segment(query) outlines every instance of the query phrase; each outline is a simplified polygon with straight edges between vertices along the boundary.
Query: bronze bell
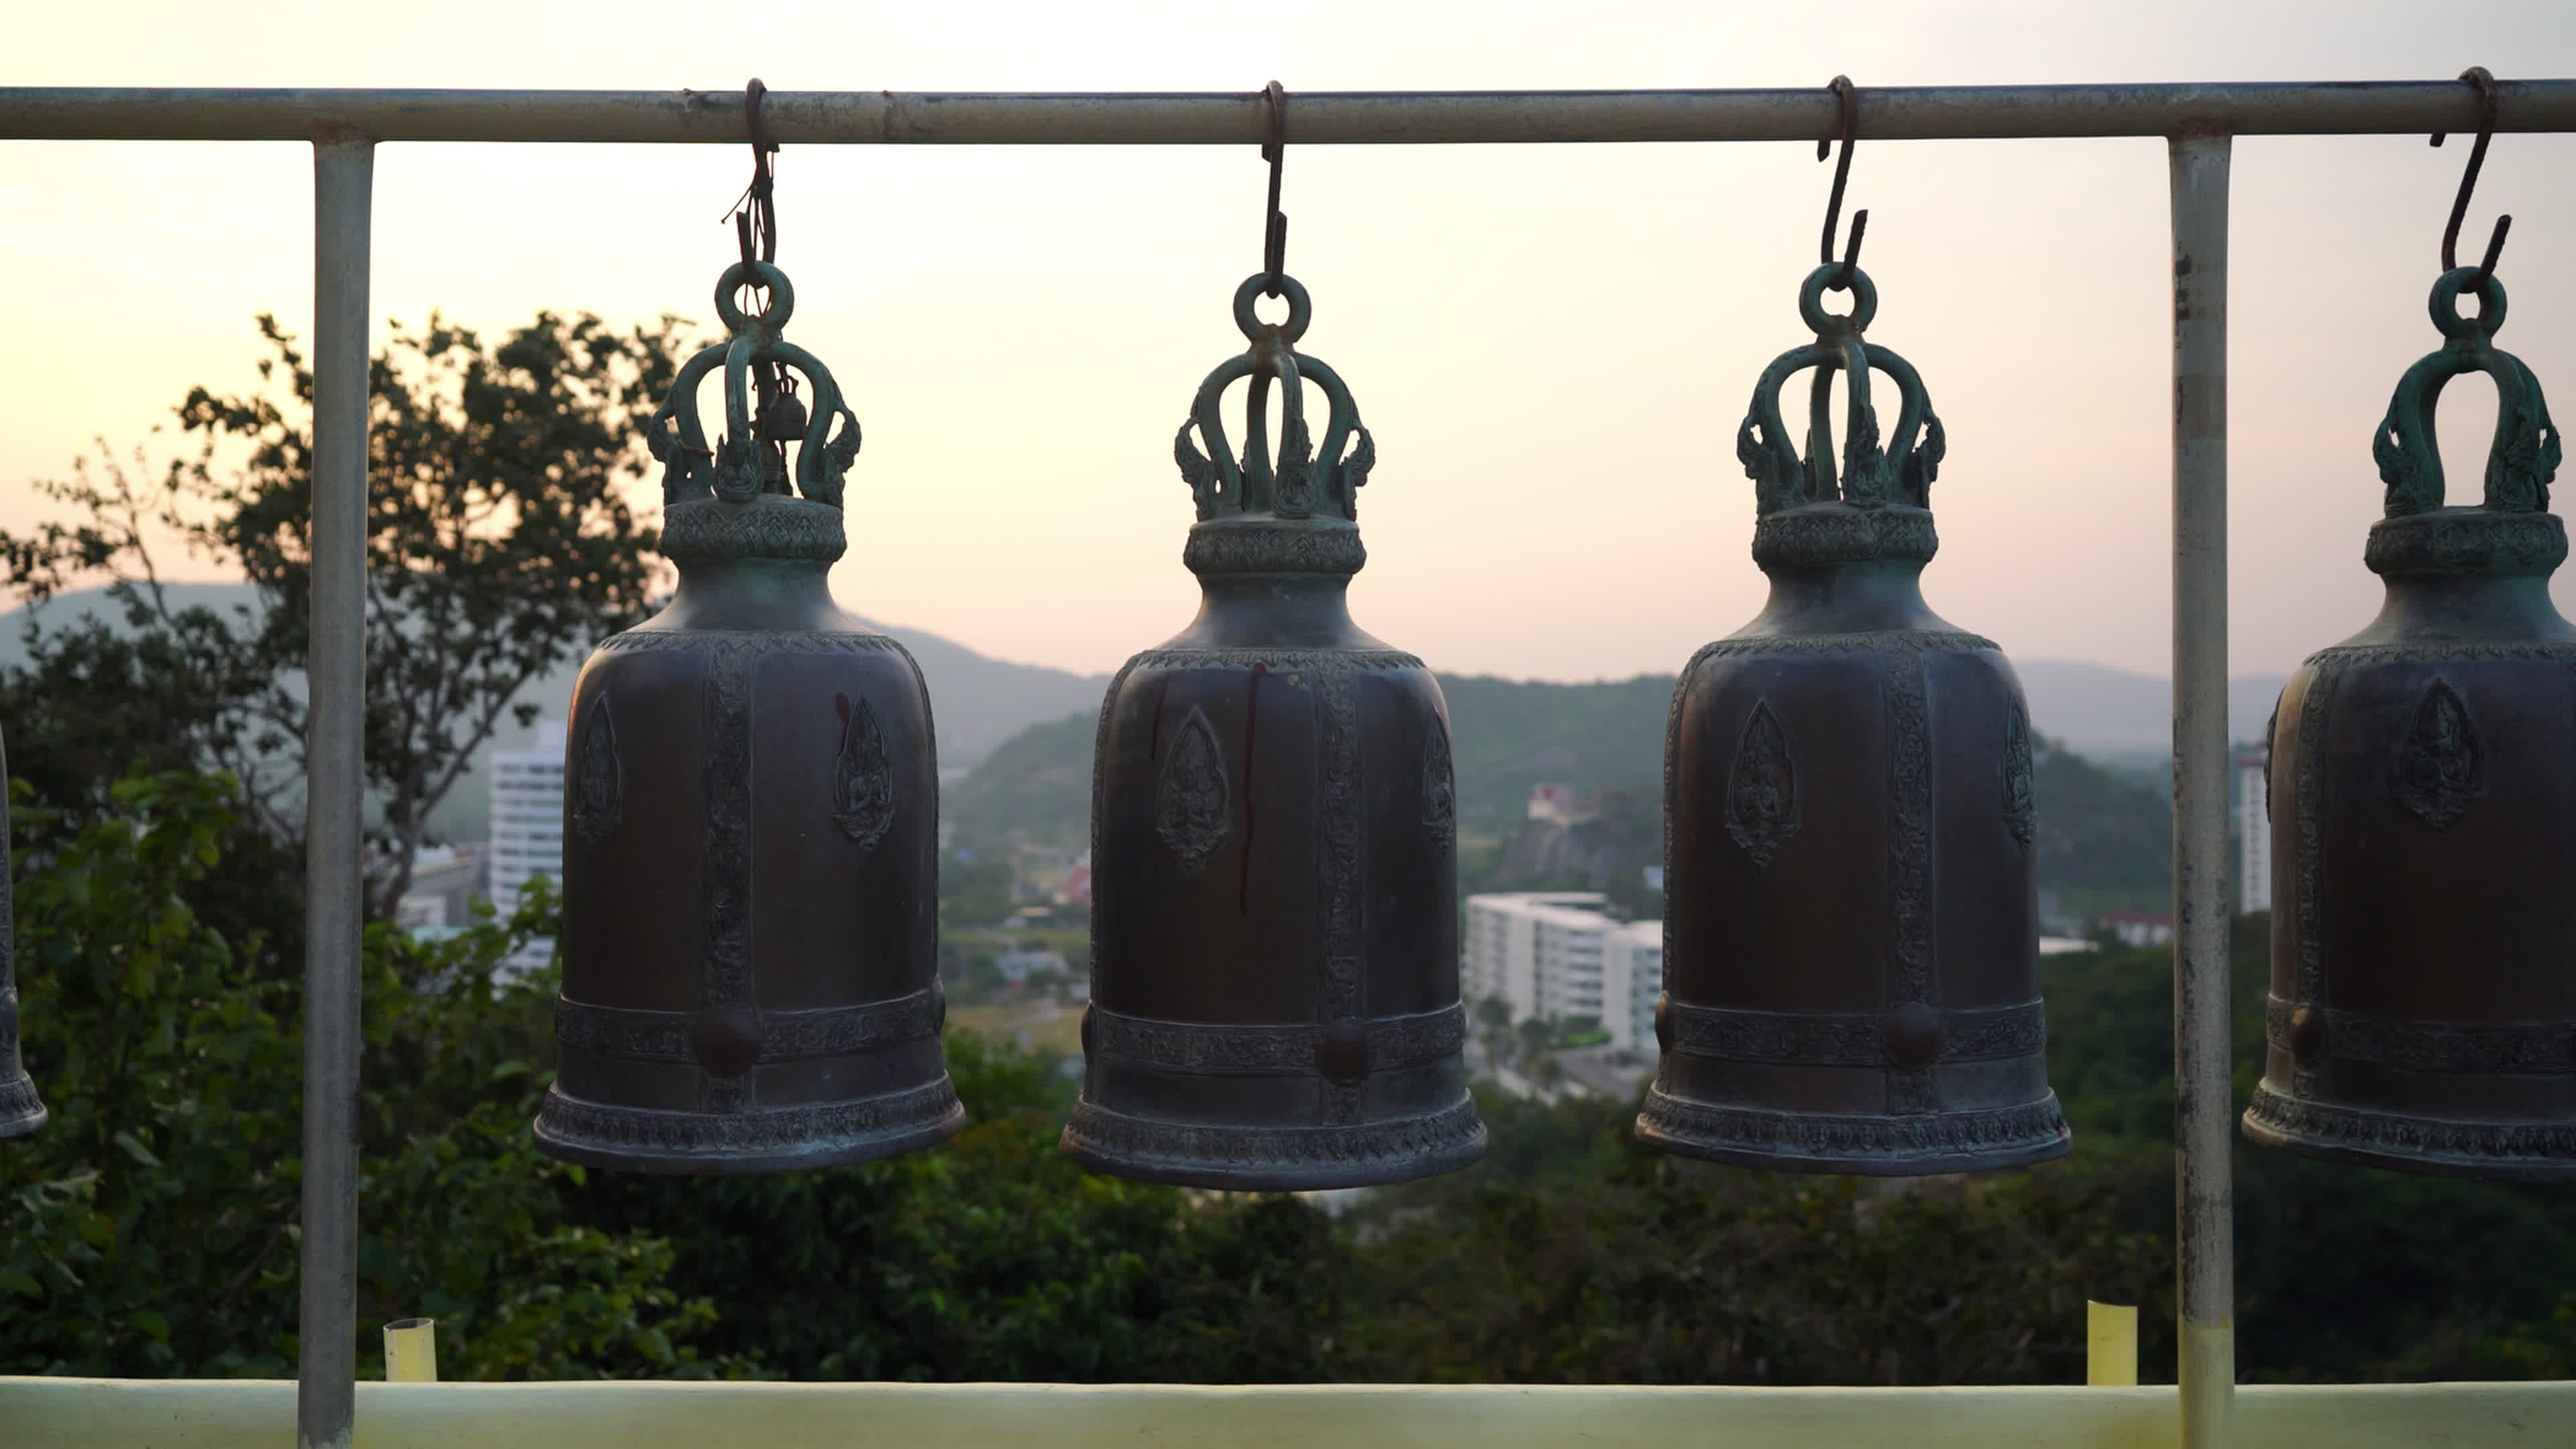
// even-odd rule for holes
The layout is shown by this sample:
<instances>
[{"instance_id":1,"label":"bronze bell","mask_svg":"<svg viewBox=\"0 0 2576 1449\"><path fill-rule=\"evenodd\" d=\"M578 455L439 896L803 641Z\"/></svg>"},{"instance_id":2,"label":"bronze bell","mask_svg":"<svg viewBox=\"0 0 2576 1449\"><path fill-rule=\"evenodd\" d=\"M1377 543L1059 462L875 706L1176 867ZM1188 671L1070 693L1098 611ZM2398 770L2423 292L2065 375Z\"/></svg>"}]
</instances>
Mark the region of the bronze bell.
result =
<instances>
[{"instance_id":1,"label":"bronze bell","mask_svg":"<svg viewBox=\"0 0 2576 1449\"><path fill-rule=\"evenodd\" d=\"M2546 508L2561 446L2531 371L2488 342L2507 312L2503 286L2469 266L2446 272L2431 291L2431 315L2447 343L2406 372L2374 440L2387 515L2370 526L2363 560L2385 580L2385 604L2367 629L2308 658L2283 689L2271 732L2270 788L2277 845L2265 1070L2243 1122L2253 1141L2309 1155L2411 1170L2519 1179L2576 1178L2576 786L2576 632L2551 603L2547 581L2568 552L2564 527ZM2449 378L2485 372L2499 390L2482 507L2447 507L2433 428L2434 404ZM2462 293L2478 294L2480 315L2459 316Z\"/></svg>"},{"instance_id":2,"label":"bronze bell","mask_svg":"<svg viewBox=\"0 0 2576 1449\"><path fill-rule=\"evenodd\" d=\"M12 874L9 855L9 830L5 792L0 790L0 1140L32 1134L44 1125L49 1117L22 1062L19 1047L19 1007L14 981L14 926L11 908ZM8 778L4 759L0 759L0 783Z\"/></svg>"},{"instance_id":3,"label":"bronze bell","mask_svg":"<svg viewBox=\"0 0 2576 1449\"><path fill-rule=\"evenodd\" d=\"M1817 341L1781 355L1761 376L1736 449L1758 491L1753 557L1772 581L1767 608L1742 630L1699 651L1679 677L1667 734L1666 991L1655 1016L1662 1061L1636 1128L1642 1140L1674 1153L1770 1169L1909 1175L2022 1166L2066 1154L2072 1141L2044 1072L2044 1016L2037 985L2032 738L2019 681L1996 646L1933 615L1920 595L1919 574L1938 546L1927 494L1944 450L1942 430L1914 368L1861 336L1877 305L1870 278L1847 264L1826 264L1807 277L1798 305ZM1805 460L1783 423L1777 395L1794 372L1816 368ZM1893 379L1902 397L1891 448L1880 449L1870 369ZM1830 383L1839 370L1849 397L1839 481L1831 452ZM1822 294L1848 281L1854 310L1828 316Z\"/></svg>"},{"instance_id":4,"label":"bronze bell","mask_svg":"<svg viewBox=\"0 0 2576 1449\"><path fill-rule=\"evenodd\" d=\"M1175 444L1198 509L1182 560L1201 580L1203 604L1189 629L1125 664L1104 699L1095 763L1092 997L1082 1025L1088 1073L1063 1149L1086 1166L1126 1177L1225 1189L1312 1189L1392 1182L1457 1169L1483 1154L1487 1134L1466 1089L1458 962L1454 798L1445 701L1424 664L1359 630L1346 611L1346 588L1364 561L1354 500L1374 461L1373 444L1340 377L1292 349L1311 316L1307 292L1286 275L1256 274L1237 291L1233 312L1252 348L1208 375ZM1230 452L1218 409L1228 383L1249 376L1249 425L1240 463ZM1319 391L1330 408L1321 448L1310 452L1304 402ZM1252 310L1265 286L1286 293L1288 319L1267 325ZM1266 403L1274 385L1281 395L1280 460L1269 460Z\"/></svg>"},{"instance_id":5,"label":"bronze bell","mask_svg":"<svg viewBox=\"0 0 2576 1449\"><path fill-rule=\"evenodd\" d=\"M662 551L679 568L678 590L661 614L600 644L576 681L566 746L560 1071L535 1124L540 1148L565 1161L653 1172L752 1173L823 1167L874 1159L939 1141L961 1127L964 1113L945 1073L939 1039L945 1004L936 976L936 778L929 700L910 655L835 606L825 575L844 550L843 483L861 433L823 364L778 336L794 305L786 276L764 262L728 268L715 297L732 337L686 363L646 435L665 472ZM781 429L754 424L780 415L780 366L804 373L812 415L794 436L793 497ZM721 364L728 431L708 449L695 402L700 381ZM745 281L770 290L769 309L747 317L732 299Z\"/></svg>"}]
</instances>

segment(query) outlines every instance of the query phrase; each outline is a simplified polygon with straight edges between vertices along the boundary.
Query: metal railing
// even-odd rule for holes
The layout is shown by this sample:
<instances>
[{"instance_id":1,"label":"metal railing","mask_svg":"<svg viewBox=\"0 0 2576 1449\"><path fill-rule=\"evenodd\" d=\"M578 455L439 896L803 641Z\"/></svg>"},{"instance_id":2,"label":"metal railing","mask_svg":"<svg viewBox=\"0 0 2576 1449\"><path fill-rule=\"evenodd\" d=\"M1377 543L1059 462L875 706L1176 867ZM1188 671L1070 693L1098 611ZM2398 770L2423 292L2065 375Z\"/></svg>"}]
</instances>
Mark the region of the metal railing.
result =
<instances>
[{"instance_id":1,"label":"metal railing","mask_svg":"<svg viewBox=\"0 0 2576 1449\"><path fill-rule=\"evenodd\" d=\"M0 88L0 140L308 140L316 156L315 408L306 1073L298 1440L317 1449L351 1443L355 1409L356 1105L368 274L373 145L380 142L742 143L742 91L633 92ZM2497 82L2491 118L2475 88L2444 82L1889 88L1858 92L1871 139L2163 136L2169 141L2174 272L2174 552L2173 637L2180 1438L2191 1449L2230 1444L2234 1397L2227 922L2226 292L2230 141L2236 135L2428 133L2447 130L2576 131L2576 79ZM1285 134L1295 144L1815 141L1839 135L1840 104L1829 90L1297 93ZM1259 145L1270 133L1264 94L772 93L761 108L770 137L783 144ZM2472 1400L2496 1412L2428 1409L2424 1435L2477 1435L2477 1424L2576 1427L2576 1396L2499 1388ZM1400 1390L1461 1408L1433 1418L1453 1430L1492 1425L1482 1412L1539 1391ZM2105 1408L2101 1427L2046 1442L2135 1443L2160 1420ZM1832 1430L1822 1407L1808 1420L1762 1420L1799 1442L1861 1442ZM2343 1390L2352 1435L2385 1409L2371 1391ZM570 1402L543 1389L481 1390L485 1405ZM1886 1399L1885 1433L1923 1446L1951 1440L1903 1429L1902 1405ZM1975 1390L1998 1416L2040 1401L2016 1390ZM1988 1444L2013 1439L1999 1419L1977 1431ZM847 1392L812 1391L795 1402L848 1403ZM1211 1391L1157 1390L1176 1406Z\"/></svg>"}]
</instances>

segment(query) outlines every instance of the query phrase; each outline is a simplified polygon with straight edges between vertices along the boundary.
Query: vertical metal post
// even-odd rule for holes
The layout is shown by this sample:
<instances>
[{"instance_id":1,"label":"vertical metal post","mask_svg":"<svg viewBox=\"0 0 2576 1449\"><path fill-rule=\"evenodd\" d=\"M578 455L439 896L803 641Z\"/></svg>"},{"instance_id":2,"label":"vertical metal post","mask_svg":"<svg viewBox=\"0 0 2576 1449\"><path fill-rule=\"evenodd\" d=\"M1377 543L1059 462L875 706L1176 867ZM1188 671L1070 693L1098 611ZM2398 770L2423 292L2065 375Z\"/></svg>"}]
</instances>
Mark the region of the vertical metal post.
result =
<instances>
[{"instance_id":1,"label":"vertical metal post","mask_svg":"<svg viewBox=\"0 0 2576 1449\"><path fill-rule=\"evenodd\" d=\"M368 338L372 141L331 135L316 140L313 456L307 746L307 936L300 1271L298 1449L349 1449L354 1431L360 1001L362 716L367 512Z\"/></svg>"},{"instance_id":2,"label":"vertical metal post","mask_svg":"<svg viewBox=\"0 0 2576 1449\"><path fill-rule=\"evenodd\" d=\"M2181 1442L2188 1449L2221 1449L2230 1443L2234 1379L2231 1043L2227 848L2228 786L2227 652L2226 301L2230 137L2188 134L2170 140L2174 318L2173 477L2174 516L2173 657L2177 1222L2179 1257Z\"/></svg>"}]
</instances>

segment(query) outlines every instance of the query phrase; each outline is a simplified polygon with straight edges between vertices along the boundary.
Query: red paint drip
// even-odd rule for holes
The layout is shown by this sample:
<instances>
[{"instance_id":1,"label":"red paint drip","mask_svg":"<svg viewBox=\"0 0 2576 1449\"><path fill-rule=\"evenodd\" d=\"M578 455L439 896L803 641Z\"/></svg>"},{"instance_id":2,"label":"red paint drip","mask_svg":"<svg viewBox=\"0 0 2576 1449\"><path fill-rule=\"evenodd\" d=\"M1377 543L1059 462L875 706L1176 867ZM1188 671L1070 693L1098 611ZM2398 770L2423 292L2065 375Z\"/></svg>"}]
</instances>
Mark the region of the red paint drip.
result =
<instances>
[{"instance_id":1,"label":"red paint drip","mask_svg":"<svg viewBox=\"0 0 2576 1449\"><path fill-rule=\"evenodd\" d=\"M1256 826L1253 794L1254 776L1254 750L1257 734L1257 704L1259 683L1268 673L1266 663L1255 663L1252 668L1248 689L1244 751L1243 782L1244 840L1239 869L1238 914L1248 914L1248 893Z\"/></svg>"}]
</instances>

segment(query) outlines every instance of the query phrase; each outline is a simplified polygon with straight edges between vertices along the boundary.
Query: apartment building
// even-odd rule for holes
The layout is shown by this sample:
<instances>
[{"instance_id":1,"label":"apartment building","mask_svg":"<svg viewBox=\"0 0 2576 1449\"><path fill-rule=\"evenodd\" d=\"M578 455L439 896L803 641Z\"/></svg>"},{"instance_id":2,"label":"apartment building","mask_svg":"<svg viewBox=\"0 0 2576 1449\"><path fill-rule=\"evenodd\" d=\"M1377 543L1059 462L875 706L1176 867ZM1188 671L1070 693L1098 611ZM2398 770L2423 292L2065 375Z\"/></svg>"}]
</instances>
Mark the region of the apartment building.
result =
<instances>
[{"instance_id":1,"label":"apartment building","mask_svg":"<svg viewBox=\"0 0 2576 1449\"><path fill-rule=\"evenodd\" d=\"M1616 1048L1653 1051L1652 1014L1662 987L1660 922L1621 923L1608 916L1606 896L1591 892L1479 894L1468 899L1462 986L1469 999L1498 999L1507 1004L1512 1020L1587 1018L1597 1022Z\"/></svg>"},{"instance_id":2,"label":"apartment building","mask_svg":"<svg viewBox=\"0 0 2576 1449\"><path fill-rule=\"evenodd\" d=\"M527 882L541 875L560 884L564 811L565 722L540 721L533 743L523 750L496 750L491 754L489 878L491 899L498 914L505 922L515 911ZM554 954L553 939L532 940L505 964L508 971L521 975L544 967Z\"/></svg>"},{"instance_id":3,"label":"apartment building","mask_svg":"<svg viewBox=\"0 0 2576 1449\"><path fill-rule=\"evenodd\" d=\"M2239 784L2238 819L2240 854L2240 881L2236 908L2239 914L2267 911L2272 908L2272 825L2269 810L2268 777L2268 749L2255 749L2240 754L2234 761Z\"/></svg>"}]
</instances>

